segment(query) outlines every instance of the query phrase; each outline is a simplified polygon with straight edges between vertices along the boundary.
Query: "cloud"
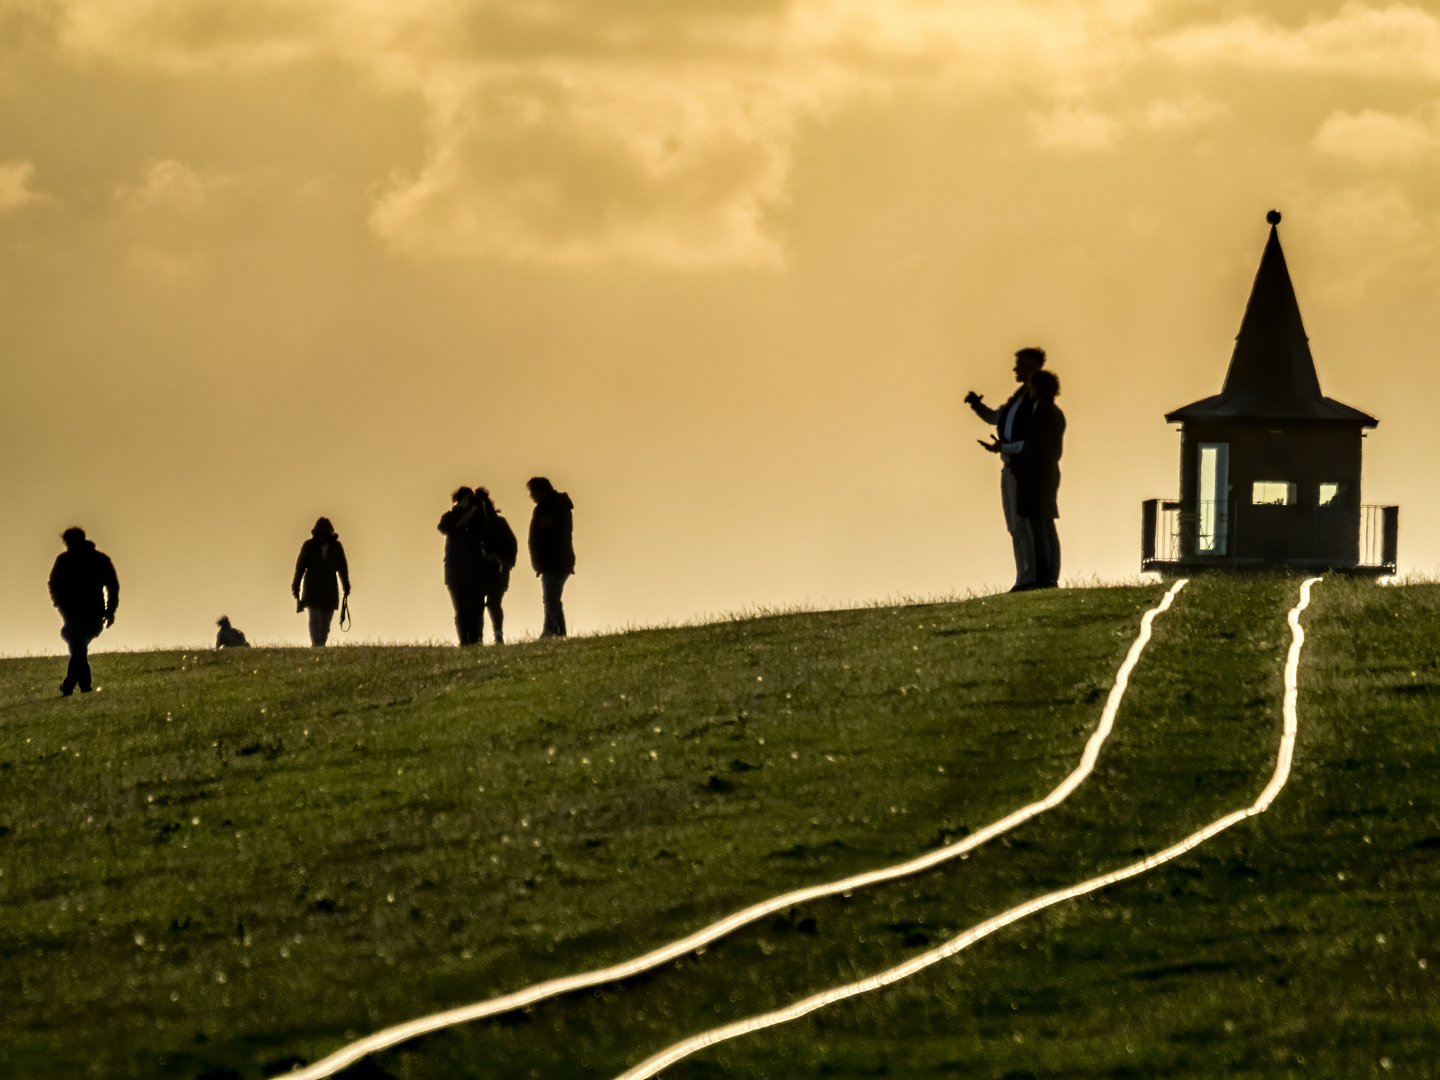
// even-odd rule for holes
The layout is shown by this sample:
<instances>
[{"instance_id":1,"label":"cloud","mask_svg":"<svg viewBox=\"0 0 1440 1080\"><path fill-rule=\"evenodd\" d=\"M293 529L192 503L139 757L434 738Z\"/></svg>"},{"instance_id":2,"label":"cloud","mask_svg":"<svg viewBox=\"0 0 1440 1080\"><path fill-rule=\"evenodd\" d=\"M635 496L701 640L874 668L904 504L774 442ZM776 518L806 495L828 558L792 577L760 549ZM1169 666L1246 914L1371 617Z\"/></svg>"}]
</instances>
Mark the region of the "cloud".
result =
<instances>
[{"instance_id":1,"label":"cloud","mask_svg":"<svg viewBox=\"0 0 1440 1080\"><path fill-rule=\"evenodd\" d=\"M201 173L180 161L166 159L155 162L148 168L139 184L121 186L115 193L117 199L133 211L165 211L187 213L195 213L204 207L212 192L230 182L226 177Z\"/></svg>"},{"instance_id":2,"label":"cloud","mask_svg":"<svg viewBox=\"0 0 1440 1080\"><path fill-rule=\"evenodd\" d=\"M1440 150L1440 103L1433 104L1409 116L1368 109L1355 113L1336 111L1324 121L1315 135L1313 146L1319 152L1373 166L1383 166L1407 164Z\"/></svg>"},{"instance_id":3,"label":"cloud","mask_svg":"<svg viewBox=\"0 0 1440 1080\"><path fill-rule=\"evenodd\" d=\"M1225 104L1185 93L1139 105L1129 80L1135 73L1233 67L1440 80L1440 19L1412 4L1354 4L1294 26L1259 17L1215 18L1188 0L605 0L49 0L23 0L48 11L54 48L70 62L187 75L261 72L310 62L347 65L386 91L414 96L426 107L426 158L377 187L369 224L382 243L413 257L500 258L576 264L623 258L686 267L774 266L784 261L783 222L801 133L856 102L916 89L946 100L994 93L1025 102L1035 142L1054 153L1100 152L1130 138L1191 130L1222 114ZM174 208L202 203L207 195L169 162L174 173L153 176L126 197Z\"/></svg>"},{"instance_id":4,"label":"cloud","mask_svg":"<svg viewBox=\"0 0 1440 1080\"><path fill-rule=\"evenodd\" d=\"M36 203L46 201L47 197L32 188L31 183L35 170L33 162L22 160L0 163L0 214L17 210Z\"/></svg>"},{"instance_id":5,"label":"cloud","mask_svg":"<svg viewBox=\"0 0 1440 1080\"><path fill-rule=\"evenodd\" d=\"M449 256L498 255L516 259L580 263L619 258L682 266L776 264L782 253L769 219L785 201L791 160L791 128L806 108L783 81L716 77L703 71L635 70L609 75L560 67L488 76L467 89L462 103L437 124L431 157L417 177L396 179L374 208L371 222L377 234L404 252Z\"/></svg>"},{"instance_id":6,"label":"cloud","mask_svg":"<svg viewBox=\"0 0 1440 1080\"><path fill-rule=\"evenodd\" d=\"M1121 130L1121 123L1112 116L1083 107L1063 107L1050 112L1032 114L1030 118L1037 143L1044 148L1063 151L1092 151L1109 147L1118 141Z\"/></svg>"},{"instance_id":7,"label":"cloud","mask_svg":"<svg viewBox=\"0 0 1440 1080\"><path fill-rule=\"evenodd\" d=\"M128 253L126 261L127 268L137 277L153 284L169 287L181 286L207 275L210 271L210 263L202 253L177 251L154 245L141 243L132 246Z\"/></svg>"},{"instance_id":8,"label":"cloud","mask_svg":"<svg viewBox=\"0 0 1440 1080\"><path fill-rule=\"evenodd\" d=\"M1136 120L1137 126L1152 131L1177 131L1191 129L1208 123L1227 113L1230 107L1224 103L1196 95L1179 99L1156 99L1149 104Z\"/></svg>"},{"instance_id":9,"label":"cloud","mask_svg":"<svg viewBox=\"0 0 1440 1080\"><path fill-rule=\"evenodd\" d=\"M1396 184L1370 184L1314 193L1299 198L1297 207L1315 238L1318 256L1313 262L1325 276L1321 285L1332 294L1356 296L1381 283L1428 281L1440 276L1440 218L1417 209L1408 194Z\"/></svg>"},{"instance_id":10,"label":"cloud","mask_svg":"<svg viewBox=\"0 0 1440 1080\"><path fill-rule=\"evenodd\" d=\"M1251 16L1180 30L1157 42L1157 52L1186 65L1237 66L1276 72L1306 72L1351 75L1390 80L1415 79L1440 82L1440 17L1410 4L1393 4L1382 7L1350 2L1329 18L1314 18L1293 29L1275 21Z\"/></svg>"}]
</instances>

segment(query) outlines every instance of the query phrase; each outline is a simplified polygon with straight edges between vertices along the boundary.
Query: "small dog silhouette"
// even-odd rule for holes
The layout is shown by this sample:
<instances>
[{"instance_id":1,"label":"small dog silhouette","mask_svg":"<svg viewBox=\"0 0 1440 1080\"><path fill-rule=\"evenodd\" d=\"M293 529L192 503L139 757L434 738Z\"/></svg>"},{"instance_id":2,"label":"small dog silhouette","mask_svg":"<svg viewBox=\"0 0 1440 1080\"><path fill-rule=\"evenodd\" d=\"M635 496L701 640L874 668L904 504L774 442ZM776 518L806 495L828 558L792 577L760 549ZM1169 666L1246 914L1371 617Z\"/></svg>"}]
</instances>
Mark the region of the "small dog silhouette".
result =
<instances>
[{"instance_id":1,"label":"small dog silhouette","mask_svg":"<svg viewBox=\"0 0 1440 1080\"><path fill-rule=\"evenodd\" d=\"M227 616L221 616L217 622L218 630L216 642L216 648L235 647L250 647L243 632L232 626Z\"/></svg>"}]
</instances>

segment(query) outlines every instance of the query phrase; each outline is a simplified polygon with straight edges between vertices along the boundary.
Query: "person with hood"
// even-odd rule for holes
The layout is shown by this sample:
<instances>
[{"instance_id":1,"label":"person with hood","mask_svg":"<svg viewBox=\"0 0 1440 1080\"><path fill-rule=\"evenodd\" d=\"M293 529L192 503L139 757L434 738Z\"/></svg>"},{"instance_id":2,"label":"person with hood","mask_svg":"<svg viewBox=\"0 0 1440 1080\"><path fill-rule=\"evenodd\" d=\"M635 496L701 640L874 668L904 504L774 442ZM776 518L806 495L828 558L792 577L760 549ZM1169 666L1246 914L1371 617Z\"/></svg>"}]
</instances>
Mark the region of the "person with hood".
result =
<instances>
[{"instance_id":1,"label":"person with hood","mask_svg":"<svg viewBox=\"0 0 1440 1080\"><path fill-rule=\"evenodd\" d=\"M528 537L532 566L541 580L544 609L544 622L541 637L566 636L566 627L561 597L567 578L574 573L576 559L573 544L573 502L567 494L557 491L546 477L533 477L527 483L527 489L535 504Z\"/></svg>"},{"instance_id":2,"label":"person with hood","mask_svg":"<svg viewBox=\"0 0 1440 1080\"><path fill-rule=\"evenodd\" d=\"M1066 421L1063 413L1054 402L1060 390L1058 376L1047 370L1038 370L1028 378L1028 391L1034 403L1023 447L1016 462L1018 511L1028 522L1034 539L1036 570L1034 589L1057 588L1060 569L1060 545L1055 523L1058 513L1057 496L1061 478L1059 464L1062 454Z\"/></svg>"},{"instance_id":3,"label":"person with hood","mask_svg":"<svg viewBox=\"0 0 1440 1080\"><path fill-rule=\"evenodd\" d=\"M516 564L518 556L518 541L511 527L499 512L486 487L476 487L475 493L483 523L484 545L488 557L481 561L480 576L481 601L485 610L489 612L495 645L503 644L503 599L508 588L511 572Z\"/></svg>"},{"instance_id":4,"label":"person with hood","mask_svg":"<svg viewBox=\"0 0 1440 1080\"><path fill-rule=\"evenodd\" d=\"M70 527L60 535L67 548L56 558L48 582L51 599L63 619L61 636L68 643L70 656L66 676L60 687L61 694L69 698L78 684L82 693L92 692L92 675L88 660L88 645L106 628L113 626L118 605L118 579L112 561L89 540L81 527Z\"/></svg>"},{"instance_id":5,"label":"person with hood","mask_svg":"<svg viewBox=\"0 0 1440 1080\"><path fill-rule=\"evenodd\" d=\"M351 590L346 555L329 519L321 516L312 529L311 538L302 544L292 581L292 595L297 601L297 611L309 609L309 629L313 647L323 647L326 643L335 611L341 606L341 594L337 586L337 576L343 588L343 594L347 599Z\"/></svg>"},{"instance_id":6,"label":"person with hood","mask_svg":"<svg viewBox=\"0 0 1440 1080\"><path fill-rule=\"evenodd\" d=\"M436 528L445 536L444 561L444 581L451 596L457 635L461 646L477 644L481 641L484 593L481 579L482 565L490 561L485 550L483 508L471 487L463 486L452 492L452 508L442 515Z\"/></svg>"}]
</instances>

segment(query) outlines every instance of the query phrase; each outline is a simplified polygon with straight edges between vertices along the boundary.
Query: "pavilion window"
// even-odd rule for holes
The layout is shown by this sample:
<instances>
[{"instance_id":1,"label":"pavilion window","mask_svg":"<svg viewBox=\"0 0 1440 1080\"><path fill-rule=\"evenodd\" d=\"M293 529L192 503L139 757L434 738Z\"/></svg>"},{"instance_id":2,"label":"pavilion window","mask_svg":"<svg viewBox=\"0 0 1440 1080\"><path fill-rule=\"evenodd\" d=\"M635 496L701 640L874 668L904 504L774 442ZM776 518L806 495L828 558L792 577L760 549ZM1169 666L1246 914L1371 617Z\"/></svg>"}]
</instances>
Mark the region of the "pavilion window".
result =
<instances>
[{"instance_id":1,"label":"pavilion window","mask_svg":"<svg viewBox=\"0 0 1440 1080\"><path fill-rule=\"evenodd\" d=\"M1318 506L1323 509L1339 509L1348 504L1348 484L1344 481L1334 481L1332 482L1320 482L1318 490Z\"/></svg>"},{"instance_id":2,"label":"pavilion window","mask_svg":"<svg viewBox=\"0 0 1440 1080\"><path fill-rule=\"evenodd\" d=\"M1198 448L1198 494L1196 510L1196 550L1198 554L1225 555L1228 530L1228 443L1201 443Z\"/></svg>"},{"instance_id":3,"label":"pavilion window","mask_svg":"<svg viewBox=\"0 0 1440 1080\"><path fill-rule=\"evenodd\" d=\"M1252 505L1284 506L1295 505L1297 501L1297 486L1294 482L1276 481L1255 481L1252 486Z\"/></svg>"}]
</instances>

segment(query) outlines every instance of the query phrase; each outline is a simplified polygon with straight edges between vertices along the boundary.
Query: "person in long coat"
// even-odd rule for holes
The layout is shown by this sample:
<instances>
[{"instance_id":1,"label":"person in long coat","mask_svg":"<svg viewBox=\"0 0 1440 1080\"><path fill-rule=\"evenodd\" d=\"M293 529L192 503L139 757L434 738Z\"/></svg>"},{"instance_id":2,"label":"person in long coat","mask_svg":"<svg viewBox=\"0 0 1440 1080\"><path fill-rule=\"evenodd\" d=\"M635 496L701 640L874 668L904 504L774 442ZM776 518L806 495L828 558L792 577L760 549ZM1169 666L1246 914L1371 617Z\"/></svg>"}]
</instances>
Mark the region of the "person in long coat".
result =
<instances>
[{"instance_id":1,"label":"person in long coat","mask_svg":"<svg viewBox=\"0 0 1440 1080\"><path fill-rule=\"evenodd\" d=\"M481 562L480 585L484 609L489 612L495 645L503 644L503 599L508 588L511 572L516 564L518 556L518 542L511 527L499 512L486 487L476 487L475 498L483 515L486 558Z\"/></svg>"},{"instance_id":2,"label":"person in long coat","mask_svg":"<svg viewBox=\"0 0 1440 1080\"><path fill-rule=\"evenodd\" d=\"M88 660L88 645L103 629L113 625L118 604L118 579L112 562L79 527L71 527L61 534L67 549L56 558L48 583L51 597L63 620L61 635L68 645L70 657L66 675L59 690L69 698L78 684L82 694L92 691L92 675Z\"/></svg>"},{"instance_id":3,"label":"person in long coat","mask_svg":"<svg viewBox=\"0 0 1440 1080\"><path fill-rule=\"evenodd\" d=\"M460 646L479 644L481 639L484 595L482 580L482 564L485 560L483 507L470 487L462 486L452 493L452 508L442 515L436 528L445 536L444 561L444 580L451 597L455 615L455 625Z\"/></svg>"},{"instance_id":4,"label":"person in long coat","mask_svg":"<svg viewBox=\"0 0 1440 1080\"><path fill-rule=\"evenodd\" d=\"M329 519L321 516L312 529L311 538L301 545L292 582L292 595L297 599L297 611L308 609L311 641L314 648L326 645L334 613L341 605L341 592L337 584L337 577L346 598L350 594L351 586L345 552Z\"/></svg>"},{"instance_id":5,"label":"person in long coat","mask_svg":"<svg viewBox=\"0 0 1440 1080\"><path fill-rule=\"evenodd\" d=\"M527 488L535 505L530 526L528 541L532 566L541 581L544 610L544 622L541 637L566 636L567 630L561 597L566 581L574 572L576 561L573 543L573 502L567 494L556 490L546 477L534 477L527 482Z\"/></svg>"},{"instance_id":6,"label":"person in long coat","mask_svg":"<svg viewBox=\"0 0 1440 1080\"><path fill-rule=\"evenodd\" d=\"M1055 523L1058 513L1059 463L1062 456L1066 419L1054 400L1059 395L1059 381L1052 371L1040 370L1029 376L1028 385L1034 404L1024 444L1017 462L1017 506L1020 514L1029 521L1035 543L1036 561L1036 588L1057 588L1060 569L1060 545Z\"/></svg>"}]
</instances>

